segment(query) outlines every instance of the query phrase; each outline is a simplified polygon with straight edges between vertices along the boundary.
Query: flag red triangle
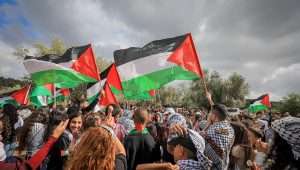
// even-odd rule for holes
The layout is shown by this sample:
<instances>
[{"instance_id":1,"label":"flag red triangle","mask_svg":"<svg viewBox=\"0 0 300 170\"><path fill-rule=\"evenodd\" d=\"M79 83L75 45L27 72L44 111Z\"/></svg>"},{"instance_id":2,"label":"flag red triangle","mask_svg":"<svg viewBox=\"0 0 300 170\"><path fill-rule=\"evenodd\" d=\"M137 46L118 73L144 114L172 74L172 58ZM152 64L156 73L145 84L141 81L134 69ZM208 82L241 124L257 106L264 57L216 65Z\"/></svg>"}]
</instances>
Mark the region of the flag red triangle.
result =
<instances>
[{"instance_id":1,"label":"flag red triangle","mask_svg":"<svg viewBox=\"0 0 300 170\"><path fill-rule=\"evenodd\" d=\"M114 87L119 90L122 90L122 87L120 78L117 70L115 64L112 64L112 67L111 67L107 76L107 82Z\"/></svg>"},{"instance_id":2,"label":"flag red triangle","mask_svg":"<svg viewBox=\"0 0 300 170\"><path fill-rule=\"evenodd\" d=\"M105 83L104 88L104 90L102 94L101 92L101 97L99 103L101 104L99 105L106 106L110 104L118 104L118 103L115 97L110 88L108 83Z\"/></svg>"},{"instance_id":3,"label":"flag red triangle","mask_svg":"<svg viewBox=\"0 0 300 170\"><path fill-rule=\"evenodd\" d=\"M28 96L30 89L31 85L28 85L22 88L23 89L18 90L11 95L11 97L15 99L19 104L23 105L27 105L28 103Z\"/></svg>"},{"instance_id":4,"label":"flag red triangle","mask_svg":"<svg viewBox=\"0 0 300 170\"><path fill-rule=\"evenodd\" d=\"M262 104L270 108L271 106L270 100L269 99L269 95L267 94L262 98L261 102Z\"/></svg>"},{"instance_id":5,"label":"flag red triangle","mask_svg":"<svg viewBox=\"0 0 300 170\"><path fill-rule=\"evenodd\" d=\"M199 62L199 58L197 55L194 44L192 38L191 34L188 34L188 35L184 41L170 56L167 60L168 61L175 63L185 69L195 73L202 78L204 78L204 73L201 67Z\"/></svg>"},{"instance_id":6,"label":"flag red triangle","mask_svg":"<svg viewBox=\"0 0 300 170\"><path fill-rule=\"evenodd\" d=\"M153 97L154 95L155 97L156 91L154 90L150 90L149 93L149 95Z\"/></svg>"},{"instance_id":7,"label":"flag red triangle","mask_svg":"<svg viewBox=\"0 0 300 170\"><path fill-rule=\"evenodd\" d=\"M64 96L70 96L70 90L67 88L62 88L61 90L60 88L60 93Z\"/></svg>"},{"instance_id":8,"label":"flag red triangle","mask_svg":"<svg viewBox=\"0 0 300 170\"><path fill-rule=\"evenodd\" d=\"M89 47L79 56L77 60L73 63L72 68L78 72L93 78L99 81L100 79L98 67L97 67L95 58L91 45L89 45Z\"/></svg>"},{"instance_id":9,"label":"flag red triangle","mask_svg":"<svg viewBox=\"0 0 300 170\"><path fill-rule=\"evenodd\" d=\"M50 91L53 96L54 94L54 92L55 88L54 83L48 83L50 84L45 84L44 87L45 87Z\"/></svg>"}]
</instances>

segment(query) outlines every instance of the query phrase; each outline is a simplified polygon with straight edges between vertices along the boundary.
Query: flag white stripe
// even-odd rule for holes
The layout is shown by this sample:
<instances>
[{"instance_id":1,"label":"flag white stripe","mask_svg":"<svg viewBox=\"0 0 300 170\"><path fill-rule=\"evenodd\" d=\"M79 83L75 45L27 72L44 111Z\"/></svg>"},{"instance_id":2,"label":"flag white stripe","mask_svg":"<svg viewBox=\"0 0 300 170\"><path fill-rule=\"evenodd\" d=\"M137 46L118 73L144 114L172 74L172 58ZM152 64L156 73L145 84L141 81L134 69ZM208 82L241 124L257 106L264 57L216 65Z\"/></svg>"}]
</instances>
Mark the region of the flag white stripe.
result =
<instances>
[{"instance_id":1,"label":"flag white stripe","mask_svg":"<svg viewBox=\"0 0 300 170\"><path fill-rule=\"evenodd\" d=\"M171 52L163 52L165 53L160 53L152 55L135 60L126 63L118 66L117 69L121 79L121 81L124 81L129 80L133 78L157 71L166 69L176 65L176 64L167 61L168 57L173 53Z\"/></svg>"}]
</instances>

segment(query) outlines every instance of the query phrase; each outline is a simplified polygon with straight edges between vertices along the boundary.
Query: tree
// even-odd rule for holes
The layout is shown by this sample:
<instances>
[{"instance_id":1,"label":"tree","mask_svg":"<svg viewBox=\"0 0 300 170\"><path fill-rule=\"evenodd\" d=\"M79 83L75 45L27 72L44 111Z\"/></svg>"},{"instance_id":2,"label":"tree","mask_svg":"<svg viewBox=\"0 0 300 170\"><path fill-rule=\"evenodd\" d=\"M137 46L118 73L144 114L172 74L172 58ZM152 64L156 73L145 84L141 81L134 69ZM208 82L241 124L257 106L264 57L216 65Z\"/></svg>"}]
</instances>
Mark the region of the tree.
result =
<instances>
[{"instance_id":1,"label":"tree","mask_svg":"<svg viewBox=\"0 0 300 170\"><path fill-rule=\"evenodd\" d=\"M229 107L240 107L244 105L245 101L245 97L249 91L249 86L241 75L234 73L227 79L223 79L218 72L214 71L210 74L207 70L205 76L206 74L205 80L207 84L207 88L212 95L212 97L215 103L222 103ZM186 93L186 95L183 101L185 105L190 105L199 107L202 106L209 108L209 104L205 96L205 90L202 80L194 80L191 84L190 89Z\"/></svg>"},{"instance_id":2,"label":"tree","mask_svg":"<svg viewBox=\"0 0 300 170\"><path fill-rule=\"evenodd\" d=\"M34 46L37 50L37 56L42 56L48 54L55 54L61 56L59 55L63 55L66 50L65 44L64 43L61 39L57 38L54 38L51 43L51 45L52 46L48 47L44 44L42 43L38 43L34 44Z\"/></svg>"},{"instance_id":3,"label":"tree","mask_svg":"<svg viewBox=\"0 0 300 170\"><path fill-rule=\"evenodd\" d=\"M282 101L281 100L280 110L282 113L287 112L289 112L291 115L296 116L299 112L300 114L300 94L294 93L292 93L284 97Z\"/></svg>"}]
</instances>

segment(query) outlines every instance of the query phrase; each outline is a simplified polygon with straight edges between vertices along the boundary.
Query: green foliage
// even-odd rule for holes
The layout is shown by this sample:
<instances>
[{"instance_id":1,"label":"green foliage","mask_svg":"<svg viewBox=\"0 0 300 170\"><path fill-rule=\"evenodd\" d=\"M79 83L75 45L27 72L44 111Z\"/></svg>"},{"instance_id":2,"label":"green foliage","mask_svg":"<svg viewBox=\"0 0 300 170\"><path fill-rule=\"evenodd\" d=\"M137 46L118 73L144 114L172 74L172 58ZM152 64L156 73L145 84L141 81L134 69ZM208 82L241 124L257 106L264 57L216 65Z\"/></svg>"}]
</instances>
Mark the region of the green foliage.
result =
<instances>
[{"instance_id":1,"label":"green foliage","mask_svg":"<svg viewBox=\"0 0 300 170\"><path fill-rule=\"evenodd\" d=\"M64 43L61 39L57 38L56 38L52 40L51 45L52 46L48 47L44 44L42 43L38 43L34 44L34 46L37 50L37 56L40 56L48 54L55 54L60 56L61 55L66 51L66 48Z\"/></svg>"},{"instance_id":2,"label":"green foliage","mask_svg":"<svg viewBox=\"0 0 300 170\"><path fill-rule=\"evenodd\" d=\"M212 95L212 97L215 103L222 103L229 107L242 107L245 103L245 97L249 92L249 86L246 82L244 77L236 73L231 74L228 79L223 79L218 72L215 71L210 74L207 71L205 79L209 91ZM185 93L187 94L183 100L184 105L189 105L193 107L199 107L203 106L207 108L210 106L205 96L205 89L202 80L196 80L191 83L190 89Z\"/></svg>"},{"instance_id":3,"label":"green foliage","mask_svg":"<svg viewBox=\"0 0 300 170\"><path fill-rule=\"evenodd\" d=\"M294 115L294 116L299 113L300 113L300 94L294 93L292 93L283 98L283 100L281 102L280 109L281 113L288 112L292 115Z\"/></svg>"}]
</instances>

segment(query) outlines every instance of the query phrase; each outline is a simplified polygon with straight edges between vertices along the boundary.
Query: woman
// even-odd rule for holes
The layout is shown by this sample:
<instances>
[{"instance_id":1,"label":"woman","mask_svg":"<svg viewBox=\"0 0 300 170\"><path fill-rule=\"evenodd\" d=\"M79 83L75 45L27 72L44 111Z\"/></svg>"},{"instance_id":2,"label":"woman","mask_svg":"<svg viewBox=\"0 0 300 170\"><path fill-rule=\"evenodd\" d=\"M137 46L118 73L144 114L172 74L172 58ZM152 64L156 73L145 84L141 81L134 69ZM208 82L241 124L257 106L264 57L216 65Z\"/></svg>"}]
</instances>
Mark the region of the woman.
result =
<instances>
[{"instance_id":1,"label":"woman","mask_svg":"<svg viewBox=\"0 0 300 170\"><path fill-rule=\"evenodd\" d=\"M233 146L231 151L230 158L231 159L230 162L229 169L238 170L243 170L247 169L246 162L251 159L251 154L252 148L249 139L247 131L247 129L241 125L242 124L236 122L232 122L231 125L233 127L235 135L235 138Z\"/></svg>"},{"instance_id":2,"label":"woman","mask_svg":"<svg viewBox=\"0 0 300 170\"><path fill-rule=\"evenodd\" d=\"M81 169L90 170L115 170L113 169L122 170L126 170L126 165L125 150L124 148L118 139L111 134L112 130L109 131L107 126L103 126L99 127L92 127L87 130L82 136L80 141L75 147L71 155L66 167L67 170L83 170Z\"/></svg>"},{"instance_id":3,"label":"woman","mask_svg":"<svg viewBox=\"0 0 300 170\"><path fill-rule=\"evenodd\" d=\"M290 116L274 121L271 126L275 133L275 136L272 145L267 148L262 150L263 151L267 150L269 153L267 158L264 164L264 166L270 166L265 168L267 169L268 168L274 170L289 169L294 170L299 169L300 165L300 118L292 117ZM260 147L260 148L264 148L262 143L261 142Z\"/></svg>"},{"instance_id":4,"label":"woman","mask_svg":"<svg viewBox=\"0 0 300 170\"><path fill-rule=\"evenodd\" d=\"M41 147L44 141L44 139L48 122L48 115L46 110L38 110L31 114L26 121L24 126L21 130L19 136L19 145L18 150L21 151L26 150L26 157L29 158Z\"/></svg>"},{"instance_id":5,"label":"woman","mask_svg":"<svg viewBox=\"0 0 300 170\"><path fill-rule=\"evenodd\" d=\"M5 141L4 141L6 153L8 157L12 155L17 146L16 139L16 133L17 129L23 126L23 120L17 113L17 109L14 105L10 104L5 104L3 108L4 117L5 123L4 121L5 126L7 126L9 127L5 129L7 130L6 132Z\"/></svg>"},{"instance_id":6,"label":"woman","mask_svg":"<svg viewBox=\"0 0 300 170\"><path fill-rule=\"evenodd\" d=\"M0 161L0 169L11 170L34 170L38 168L42 162L46 157L49 151L55 142L61 134L62 134L68 123L68 120L67 120L59 123L58 125L53 131L46 142L29 160L25 161L21 159L16 159L16 162L11 163L7 163L3 161Z\"/></svg>"},{"instance_id":7,"label":"woman","mask_svg":"<svg viewBox=\"0 0 300 170\"><path fill-rule=\"evenodd\" d=\"M69 147L71 142L72 136L68 135L71 133L67 130L64 131L64 132L56 142L51 150L50 150L48 158L49 158L48 162L47 163L47 169L50 170L62 170L63 168L64 163L67 158L67 156L65 153L66 149L67 151ZM46 137L47 137L55 126L61 121L68 119L68 116L63 112L58 110L54 110L56 111L51 112L50 116L49 125L48 125ZM68 124L67 128L70 124L70 119Z\"/></svg>"}]
</instances>

